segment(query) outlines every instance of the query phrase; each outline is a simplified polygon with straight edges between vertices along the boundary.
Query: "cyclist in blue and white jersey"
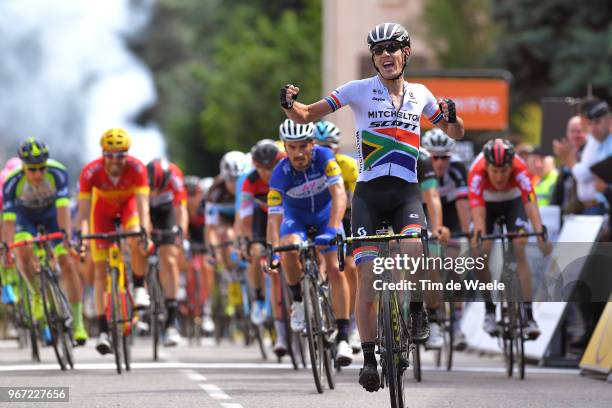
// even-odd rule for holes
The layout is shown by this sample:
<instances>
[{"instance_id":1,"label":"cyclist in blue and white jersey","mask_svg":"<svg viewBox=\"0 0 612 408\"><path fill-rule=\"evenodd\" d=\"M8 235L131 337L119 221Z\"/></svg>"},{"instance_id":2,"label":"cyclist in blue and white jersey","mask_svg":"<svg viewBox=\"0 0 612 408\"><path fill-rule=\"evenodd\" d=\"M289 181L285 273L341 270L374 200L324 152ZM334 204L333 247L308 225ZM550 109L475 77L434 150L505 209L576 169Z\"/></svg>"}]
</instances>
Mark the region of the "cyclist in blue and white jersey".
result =
<instances>
[{"instance_id":1,"label":"cyclist in blue and white jersey","mask_svg":"<svg viewBox=\"0 0 612 408\"><path fill-rule=\"evenodd\" d=\"M308 231L313 227L316 231L315 244L323 246L320 250L331 289L332 306L338 330L336 362L341 366L349 365L352 361L352 350L348 343L350 325L349 318L349 286L345 274L339 271L336 247L330 244L334 242L338 232L343 232L342 221L346 206L346 195L343 184L340 168L331 150L314 144L314 125L310 123L302 125L287 119L280 127L280 138L284 141L287 158L282 159L275 167L269 183L267 240L274 246L296 244L306 240ZM305 324L301 282L301 270L297 251L283 252L280 259L292 297L291 316L291 328L298 333L303 332ZM273 262L278 265L279 257Z\"/></svg>"},{"instance_id":2,"label":"cyclist in blue and white jersey","mask_svg":"<svg viewBox=\"0 0 612 408\"><path fill-rule=\"evenodd\" d=\"M423 85L404 81L403 72L411 53L409 33L398 23L384 23L378 25L369 32L367 41L377 75L370 78L348 82L335 90L327 97L309 105L295 102L300 88L289 84L281 88L280 102L287 116L298 123L306 123L315 121L347 105L351 106L355 121L359 168L360 173L352 204L352 230L361 235L372 235L380 228L383 218L390 218L394 231L409 234L426 225L417 182L416 166L420 141L420 119L423 114L433 124L455 139L462 139L464 132L463 121L457 116L454 102L449 99L436 100L430 91ZM379 390L380 382L375 355L376 320L376 309L374 299L372 263L377 254L377 247L368 245L355 245L353 250L359 273L356 311L364 358L364 366L360 372L360 384L370 392ZM426 341L429 333L426 314L421 301L411 304L412 334L416 341ZM419 242L413 242L412 256L418 256L423 252Z\"/></svg>"}]
</instances>

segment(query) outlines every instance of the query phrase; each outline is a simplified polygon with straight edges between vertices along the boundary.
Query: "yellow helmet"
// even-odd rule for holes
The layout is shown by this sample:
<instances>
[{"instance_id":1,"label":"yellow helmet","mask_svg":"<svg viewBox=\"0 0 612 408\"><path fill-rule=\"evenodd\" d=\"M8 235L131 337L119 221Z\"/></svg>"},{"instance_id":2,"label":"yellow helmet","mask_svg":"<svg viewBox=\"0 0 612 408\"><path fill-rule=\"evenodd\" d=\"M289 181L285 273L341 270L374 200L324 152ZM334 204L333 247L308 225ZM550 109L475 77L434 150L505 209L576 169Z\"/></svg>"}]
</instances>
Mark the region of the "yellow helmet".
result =
<instances>
[{"instance_id":1,"label":"yellow helmet","mask_svg":"<svg viewBox=\"0 0 612 408\"><path fill-rule=\"evenodd\" d=\"M126 151L130 149L131 143L131 139L127 131L121 128L112 128L103 133L100 140L100 144L104 152L105 151L115 152Z\"/></svg>"},{"instance_id":2,"label":"yellow helmet","mask_svg":"<svg viewBox=\"0 0 612 408\"><path fill-rule=\"evenodd\" d=\"M285 153L286 152L285 149L284 142L281 140L277 140L274 142L275 144L281 152Z\"/></svg>"}]
</instances>

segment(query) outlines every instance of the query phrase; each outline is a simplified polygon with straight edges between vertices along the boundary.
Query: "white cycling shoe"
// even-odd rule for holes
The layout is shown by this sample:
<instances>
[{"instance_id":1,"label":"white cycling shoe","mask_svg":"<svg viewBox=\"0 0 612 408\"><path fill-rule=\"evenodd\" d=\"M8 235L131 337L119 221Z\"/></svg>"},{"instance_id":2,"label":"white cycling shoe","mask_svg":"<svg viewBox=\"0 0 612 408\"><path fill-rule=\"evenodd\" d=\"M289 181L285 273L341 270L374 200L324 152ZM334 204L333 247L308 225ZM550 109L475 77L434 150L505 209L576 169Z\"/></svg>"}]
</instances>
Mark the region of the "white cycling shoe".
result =
<instances>
[{"instance_id":1,"label":"white cycling shoe","mask_svg":"<svg viewBox=\"0 0 612 408\"><path fill-rule=\"evenodd\" d=\"M348 342L343 340L338 343L337 347L336 360L337 364L342 367L350 365L352 363L353 353L352 347L348 343Z\"/></svg>"},{"instance_id":2,"label":"white cycling shoe","mask_svg":"<svg viewBox=\"0 0 612 408\"><path fill-rule=\"evenodd\" d=\"M430 322L430 335L428 339L425 344L425 349L432 350L441 349L444 343L444 340L441 331L440 325L436 322Z\"/></svg>"},{"instance_id":3,"label":"white cycling shoe","mask_svg":"<svg viewBox=\"0 0 612 408\"><path fill-rule=\"evenodd\" d=\"M134 305L136 309L148 308L150 305L150 300L149 295L147 291L144 287L135 287L134 290Z\"/></svg>"},{"instance_id":4,"label":"white cycling shoe","mask_svg":"<svg viewBox=\"0 0 612 408\"><path fill-rule=\"evenodd\" d=\"M290 323L291 329L295 332L302 332L305 328L304 306L303 302L293 302L291 306L291 310Z\"/></svg>"}]
</instances>

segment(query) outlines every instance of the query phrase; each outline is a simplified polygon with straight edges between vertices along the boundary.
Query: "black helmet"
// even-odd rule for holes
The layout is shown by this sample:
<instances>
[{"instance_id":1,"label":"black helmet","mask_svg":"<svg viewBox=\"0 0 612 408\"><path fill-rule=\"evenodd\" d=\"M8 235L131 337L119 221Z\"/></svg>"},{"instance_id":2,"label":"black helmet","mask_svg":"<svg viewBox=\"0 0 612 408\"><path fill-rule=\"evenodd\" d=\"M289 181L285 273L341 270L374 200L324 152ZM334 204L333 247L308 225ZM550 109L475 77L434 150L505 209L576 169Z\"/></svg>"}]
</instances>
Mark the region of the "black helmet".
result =
<instances>
[{"instance_id":1,"label":"black helmet","mask_svg":"<svg viewBox=\"0 0 612 408\"><path fill-rule=\"evenodd\" d=\"M512 164L515 153L514 148L511 142L505 139L498 138L490 140L484 145L483 150L485 160L490 164L497 167L504 167Z\"/></svg>"},{"instance_id":2,"label":"black helmet","mask_svg":"<svg viewBox=\"0 0 612 408\"><path fill-rule=\"evenodd\" d=\"M47 147L45 143L39 140L33 138L29 138L20 145L18 151L18 155L24 164L44 164L49 157L49 152Z\"/></svg>"},{"instance_id":3,"label":"black helmet","mask_svg":"<svg viewBox=\"0 0 612 408\"><path fill-rule=\"evenodd\" d=\"M386 41L397 41L403 46L410 46L410 36L407 30L401 25L397 23L382 23L373 28L368 34L367 42L370 49L378 43Z\"/></svg>"},{"instance_id":4,"label":"black helmet","mask_svg":"<svg viewBox=\"0 0 612 408\"><path fill-rule=\"evenodd\" d=\"M282 153L274 141L270 139L262 139L254 145L251 150L252 160L259 164L267 167L272 165L282 158Z\"/></svg>"}]
</instances>

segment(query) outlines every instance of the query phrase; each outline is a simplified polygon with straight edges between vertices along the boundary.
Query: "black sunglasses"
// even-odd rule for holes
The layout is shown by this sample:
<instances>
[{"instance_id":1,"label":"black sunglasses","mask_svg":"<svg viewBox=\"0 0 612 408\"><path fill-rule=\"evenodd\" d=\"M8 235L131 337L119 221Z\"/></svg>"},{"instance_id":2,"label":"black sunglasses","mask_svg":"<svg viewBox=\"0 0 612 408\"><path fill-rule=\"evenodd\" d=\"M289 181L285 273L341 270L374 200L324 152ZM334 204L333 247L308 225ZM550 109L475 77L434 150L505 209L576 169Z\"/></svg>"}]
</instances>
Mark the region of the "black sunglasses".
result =
<instances>
[{"instance_id":1,"label":"black sunglasses","mask_svg":"<svg viewBox=\"0 0 612 408\"><path fill-rule=\"evenodd\" d=\"M378 44L371 48L371 52L374 54L378 56L382 55L385 50L390 54L392 54L396 52L402 48L402 47L399 43L395 42L390 42L392 43L382 44Z\"/></svg>"},{"instance_id":2,"label":"black sunglasses","mask_svg":"<svg viewBox=\"0 0 612 408\"><path fill-rule=\"evenodd\" d=\"M104 157L112 159L122 159L126 157L127 157L127 152L104 152L103 155Z\"/></svg>"},{"instance_id":3,"label":"black sunglasses","mask_svg":"<svg viewBox=\"0 0 612 408\"><path fill-rule=\"evenodd\" d=\"M449 160L450 158L450 156L432 156L432 159L436 161L439 160Z\"/></svg>"},{"instance_id":4,"label":"black sunglasses","mask_svg":"<svg viewBox=\"0 0 612 408\"><path fill-rule=\"evenodd\" d=\"M41 173L45 171L47 168L47 166L35 166L37 167L31 166L26 166L27 171L32 173L41 172Z\"/></svg>"}]
</instances>

